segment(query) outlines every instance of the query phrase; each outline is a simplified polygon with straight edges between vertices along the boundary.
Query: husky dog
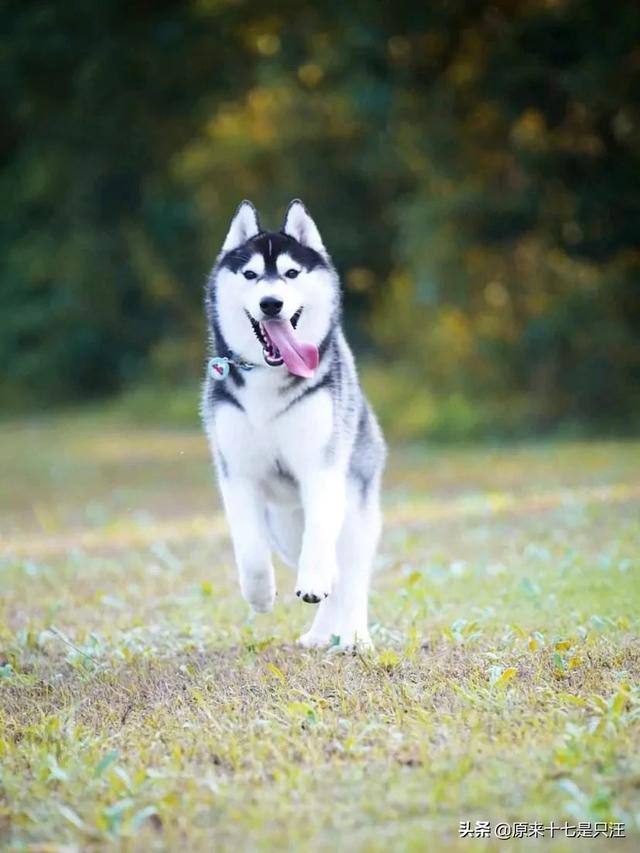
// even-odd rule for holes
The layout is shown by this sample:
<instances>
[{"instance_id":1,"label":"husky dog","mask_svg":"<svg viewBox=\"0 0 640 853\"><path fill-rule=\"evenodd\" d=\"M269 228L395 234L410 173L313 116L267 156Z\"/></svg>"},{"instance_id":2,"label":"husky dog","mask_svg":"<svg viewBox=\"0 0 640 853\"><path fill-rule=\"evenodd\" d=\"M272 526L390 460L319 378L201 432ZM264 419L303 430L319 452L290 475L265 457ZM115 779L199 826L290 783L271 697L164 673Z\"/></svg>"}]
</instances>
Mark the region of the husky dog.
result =
<instances>
[{"instance_id":1,"label":"husky dog","mask_svg":"<svg viewBox=\"0 0 640 853\"><path fill-rule=\"evenodd\" d=\"M304 647L338 646L344 648L369 645L367 606L369 578L381 527L379 492L386 447L380 429L359 385L353 357L341 327L340 281L314 222L299 199L290 203L280 232L262 231L254 205L244 200L237 210L205 290L211 354L201 407L233 542L242 594L256 612L268 612L276 595L272 550L297 571L295 593L301 600L318 606L311 629L298 640Z\"/></svg>"}]
</instances>

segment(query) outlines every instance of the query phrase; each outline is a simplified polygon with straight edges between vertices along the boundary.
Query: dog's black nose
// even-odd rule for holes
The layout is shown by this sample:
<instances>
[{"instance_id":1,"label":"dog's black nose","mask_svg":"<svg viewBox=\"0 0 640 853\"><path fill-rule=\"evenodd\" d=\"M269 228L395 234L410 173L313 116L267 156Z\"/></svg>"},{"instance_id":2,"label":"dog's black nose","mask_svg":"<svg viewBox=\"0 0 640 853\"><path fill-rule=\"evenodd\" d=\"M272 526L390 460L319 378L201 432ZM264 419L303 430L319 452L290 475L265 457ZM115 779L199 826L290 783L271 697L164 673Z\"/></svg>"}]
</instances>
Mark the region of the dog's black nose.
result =
<instances>
[{"instance_id":1,"label":"dog's black nose","mask_svg":"<svg viewBox=\"0 0 640 853\"><path fill-rule=\"evenodd\" d=\"M264 296L260 302L260 307L264 314L271 317L275 317L280 312L283 305L283 301L273 296Z\"/></svg>"}]
</instances>

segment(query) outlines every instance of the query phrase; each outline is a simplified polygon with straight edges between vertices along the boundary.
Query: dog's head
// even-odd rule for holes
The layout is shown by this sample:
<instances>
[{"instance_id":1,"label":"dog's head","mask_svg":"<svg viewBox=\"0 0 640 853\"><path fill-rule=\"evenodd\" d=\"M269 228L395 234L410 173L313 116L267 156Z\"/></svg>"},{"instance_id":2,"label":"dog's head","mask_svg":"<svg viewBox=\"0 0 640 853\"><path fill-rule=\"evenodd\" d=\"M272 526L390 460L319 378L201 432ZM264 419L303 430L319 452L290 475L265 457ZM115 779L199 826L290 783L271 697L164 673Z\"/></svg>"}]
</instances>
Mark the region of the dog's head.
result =
<instances>
[{"instance_id":1,"label":"dog's head","mask_svg":"<svg viewBox=\"0 0 640 853\"><path fill-rule=\"evenodd\" d=\"M277 232L262 231L256 209L248 200L241 203L232 221L211 279L208 297L213 334L219 347L221 338L230 350L247 360L276 367L284 364L289 371L300 376L311 376L318 362L318 347L326 335L339 307L339 295L336 274L317 227L300 200L294 200L288 207L281 230Z\"/></svg>"}]
</instances>

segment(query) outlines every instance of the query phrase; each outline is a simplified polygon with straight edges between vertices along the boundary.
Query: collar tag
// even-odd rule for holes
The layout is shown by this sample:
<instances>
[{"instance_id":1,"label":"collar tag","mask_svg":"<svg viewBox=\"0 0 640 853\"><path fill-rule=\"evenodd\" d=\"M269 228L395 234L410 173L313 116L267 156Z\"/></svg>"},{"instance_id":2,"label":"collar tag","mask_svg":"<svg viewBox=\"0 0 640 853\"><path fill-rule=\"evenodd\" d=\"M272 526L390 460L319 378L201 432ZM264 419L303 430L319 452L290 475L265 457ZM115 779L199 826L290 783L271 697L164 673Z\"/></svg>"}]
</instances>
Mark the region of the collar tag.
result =
<instances>
[{"instance_id":1,"label":"collar tag","mask_svg":"<svg viewBox=\"0 0 640 853\"><path fill-rule=\"evenodd\" d=\"M229 353L231 355L222 357L218 356L208 360L208 374L216 381L224 381L229 374L231 364L246 372L251 370L258 365L246 361L238 357L235 357L233 353Z\"/></svg>"},{"instance_id":2,"label":"collar tag","mask_svg":"<svg viewBox=\"0 0 640 853\"><path fill-rule=\"evenodd\" d=\"M226 379L229 373L229 359L224 357L214 357L209 360L208 367L209 375L216 381L222 381Z\"/></svg>"}]
</instances>

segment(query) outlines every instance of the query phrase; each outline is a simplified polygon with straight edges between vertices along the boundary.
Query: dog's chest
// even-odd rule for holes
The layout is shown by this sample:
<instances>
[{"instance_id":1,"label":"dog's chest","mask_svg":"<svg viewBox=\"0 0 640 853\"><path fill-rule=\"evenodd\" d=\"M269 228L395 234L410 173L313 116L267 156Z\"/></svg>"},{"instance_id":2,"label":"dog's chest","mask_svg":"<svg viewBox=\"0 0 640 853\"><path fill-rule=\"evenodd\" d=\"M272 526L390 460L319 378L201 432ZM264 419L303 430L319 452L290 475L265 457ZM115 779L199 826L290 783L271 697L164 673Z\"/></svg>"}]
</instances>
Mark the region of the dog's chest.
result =
<instances>
[{"instance_id":1,"label":"dog's chest","mask_svg":"<svg viewBox=\"0 0 640 853\"><path fill-rule=\"evenodd\" d=\"M296 480L301 470L322 453L332 434L332 404L327 394L320 392L298 399L303 392L298 388L290 388L290 383L262 370L258 375L250 375L243 385L233 391L241 407L222 406L216 416L216 432L223 454L234 457L234 468L240 466L253 476L261 477L275 471L282 480L286 480L289 472Z\"/></svg>"},{"instance_id":2,"label":"dog's chest","mask_svg":"<svg viewBox=\"0 0 640 853\"><path fill-rule=\"evenodd\" d=\"M283 392L284 383L267 371L263 370L250 375L237 395L242 405L245 417L251 429L258 435L262 436L268 441L274 441L281 429L282 411L285 407L287 402L286 397Z\"/></svg>"}]
</instances>

